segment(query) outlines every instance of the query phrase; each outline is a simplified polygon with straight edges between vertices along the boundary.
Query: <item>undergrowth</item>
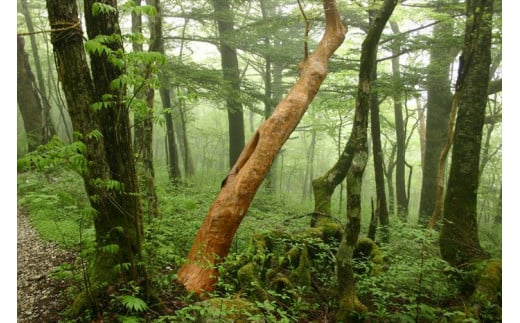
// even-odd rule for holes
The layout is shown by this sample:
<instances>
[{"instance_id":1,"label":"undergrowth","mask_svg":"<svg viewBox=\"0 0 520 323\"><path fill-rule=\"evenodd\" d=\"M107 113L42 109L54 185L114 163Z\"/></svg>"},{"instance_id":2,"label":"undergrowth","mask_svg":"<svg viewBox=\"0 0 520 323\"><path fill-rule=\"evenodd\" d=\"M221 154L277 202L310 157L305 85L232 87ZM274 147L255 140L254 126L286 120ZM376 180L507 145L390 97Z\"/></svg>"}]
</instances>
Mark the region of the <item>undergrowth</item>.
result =
<instances>
[{"instance_id":1,"label":"undergrowth","mask_svg":"<svg viewBox=\"0 0 520 323\"><path fill-rule=\"evenodd\" d=\"M359 299L370 309L362 318L369 322L449 322L465 317L464 308L453 280L459 273L441 259L438 247L438 232L421 229L392 219L391 244L379 246L384 262L379 274L368 274L366 261L356 263L356 288ZM199 184L185 184L176 187L163 182L157 186L161 216L152 220L146 217L144 251L146 264L155 288L171 313L158 314L138 297L138 292L130 286L116 291L108 302L111 311L119 311L106 316L122 322L186 322L198 320L204 312L213 311L184 290L176 281L177 271L184 261L198 229L219 189L213 185L202 185L203 181L192 181ZM45 173L30 171L18 174L18 204L29 217L40 236L65 248L78 251L78 260L71 264L61 264L53 274L58 280L70 276L76 285L69 291L71 297L81 289L86 260L93 247L94 235L92 215L80 176L68 171L55 170ZM251 301L255 310L244 310L249 321L280 322L303 322L331 318L337 305L334 296L334 264L335 246L322 243L319 259L314 261L312 270L313 286L309 287L323 293L316 299L297 298L305 293L296 286L292 289L281 290L269 289L269 300ZM295 231L309 226L312 205L281 196L276 197L259 190L235 237L228 257L229 261L238 259L251 245L251 236L261 230ZM221 279L214 296L223 299L248 299L249 295L234 282ZM481 242L492 255L501 256L501 239L494 228L482 228ZM230 317L237 310L232 307L220 310L220 317Z\"/></svg>"}]
</instances>

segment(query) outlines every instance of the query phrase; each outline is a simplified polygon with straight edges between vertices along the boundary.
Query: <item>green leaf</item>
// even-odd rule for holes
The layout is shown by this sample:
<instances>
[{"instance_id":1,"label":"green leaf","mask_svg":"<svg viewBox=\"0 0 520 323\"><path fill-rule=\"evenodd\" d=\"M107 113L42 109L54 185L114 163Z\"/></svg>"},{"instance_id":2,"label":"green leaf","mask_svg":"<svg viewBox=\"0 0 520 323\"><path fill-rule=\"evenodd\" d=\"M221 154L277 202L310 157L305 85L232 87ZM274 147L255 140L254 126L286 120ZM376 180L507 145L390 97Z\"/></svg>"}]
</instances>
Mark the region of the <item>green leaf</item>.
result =
<instances>
[{"instance_id":1,"label":"green leaf","mask_svg":"<svg viewBox=\"0 0 520 323\"><path fill-rule=\"evenodd\" d=\"M90 39L92 40L87 40L85 43L85 48L88 53L93 54L101 54L105 52L106 50L106 46L104 46L98 41L94 39Z\"/></svg>"},{"instance_id":2,"label":"green leaf","mask_svg":"<svg viewBox=\"0 0 520 323\"><path fill-rule=\"evenodd\" d=\"M115 13L117 9L112 6L99 2L95 2L92 6L92 13L94 16L98 15L102 13L104 14Z\"/></svg>"},{"instance_id":3,"label":"green leaf","mask_svg":"<svg viewBox=\"0 0 520 323\"><path fill-rule=\"evenodd\" d=\"M148 308L147 304L141 299L137 297L130 295L124 295L119 297L120 300L127 310L132 311L139 312L143 312L147 310Z\"/></svg>"},{"instance_id":4,"label":"green leaf","mask_svg":"<svg viewBox=\"0 0 520 323\"><path fill-rule=\"evenodd\" d=\"M103 246L102 245L101 250L104 252L111 254L116 254L118 253L120 249L119 245L115 244L111 244Z\"/></svg>"}]
</instances>

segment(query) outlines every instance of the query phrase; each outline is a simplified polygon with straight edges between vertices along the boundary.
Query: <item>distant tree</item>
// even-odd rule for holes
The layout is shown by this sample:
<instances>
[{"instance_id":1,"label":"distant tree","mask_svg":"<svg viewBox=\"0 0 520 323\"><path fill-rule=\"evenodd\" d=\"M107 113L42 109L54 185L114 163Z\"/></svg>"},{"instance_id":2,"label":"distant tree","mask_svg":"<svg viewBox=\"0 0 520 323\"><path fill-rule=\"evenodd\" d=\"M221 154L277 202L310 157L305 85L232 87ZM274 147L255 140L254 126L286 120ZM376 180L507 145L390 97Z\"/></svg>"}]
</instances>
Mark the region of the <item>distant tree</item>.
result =
<instances>
[{"instance_id":1,"label":"distant tree","mask_svg":"<svg viewBox=\"0 0 520 323\"><path fill-rule=\"evenodd\" d=\"M75 1L59 0L46 0L50 24L53 29L51 39L56 57L57 67L75 133L85 146L81 152L85 158L87 167L82 172L85 187L95 214L93 218L96 235L96 250L92 266L88 274L89 280L83 295L78 296L72 308L73 314L77 315L87 309L101 311L97 307L98 301L107 295L105 286L116 286L122 282L127 283L132 281L141 286L145 295L150 291L146 271L141 260L141 245L143 238L143 223L131 139L128 109L124 101L125 88L109 85L122 74L121 65L113 65L121 62L122 46L115 1L104 1L104 11L95 13L92 8L98 4L92 0L85 0L85 15L90 43L97 50L90 53L91 71L86 57L82 31Z\"/></svg>"},{"instance_id":2,"label":"distant tree","mask_svg":"<svg viewBox=\"0 0 520 323\"><path fill-rule=\"evenodd\" d=\"M221 57L221 63L224 82L225 93L228 116L229 142L229 166L233 165L238 158L245 144L244 124L243 110L240 92L240 79L237 53L236 52L233 12L230 0L212 0L216 22L218 26L219 46Z\"/></svg>"},{"instance_id":3,"label":"distant tree","mask_svg":"<svg viewBox=\"0 0 520 323\"><path fill-rule=\"evenodd\" d=\"M196 236L188 257L188 261L181 267L178 273L178 280L183 283L187 290L202 294L213 290L218 277L218 272L215 265L227 255L235 233L249 206L257 190L269 169L275 156L299 122L316 94L327 73L327 63L329 58L344 40L346 30L342 23L334 0L323 0L326 23L326 28L322 39L312 54L301 63L300 78L287 95L277 106L271 115L258 129L242 152L226 178L222 183L222 188L217 198L212 205L203 223Z\"/></svg>"},{"instance_id":4,"label":"distant tree","mask_svg":"<svg viewBox=\"0 0 520 323\"><path fill-rule=\"evenodd\" d=\"M452 94L450 80L450 67L454 60L455 56L460 49L453 35L454 31L454 22L452 17L446 17L447 13L444 13L444 19L435 25L433 30L432 45L430 48L430 62L427 69L426 82L427 98L426 109L427 113L426 122L425 151L420 201L419 216L418 220L422 225L427 226L435 208L437 178L439 167L439 161L443 145L446 141ZM440 13L444 12L445 1L437 1L435 10Z\"/></svg>"},{"instance_id":5,"label":"distant tree","mask_svg":"<svg viewBox=\"0 0 520 323\"><path fill-rule=\"evenodd\" d=\"M35 150L40 145L45 143L44 138L44 129L43 110L39 94L36 87L36 83L34 75L31 70L28 57L24 47L25 41L23 37L19 36L17 38L17 99L18 107L22 116L28 143L28 151L30 152Z\"/></svg>"},{"instance_id":6,"label":"distant tree","mask_svg":"<svg viewBox=\"0 0 520 323\"><path fill-rule=\"evenodd\" d=\"M397 215L401 220L406 221L408 214L408 199L406 189L406 175L405 171L406 157L406 133L405 124L403 116L403 102L402 83L399 58L401 50L401 39L396 36L392 44L392 58L391 60L393 81L395 85L392 95L394 106L396 141L395 181L397 210ZM398 24L394 21L390 21L390 26L394 34L397 35L400 33Z\"/></svg>"},{"instance_id":7,"label":"distant tree","mask_svg":"<svg viewBox=\"0 0 520 323\"><path fill-rule=\"evenodd\" d=\"M56 131L50 115L50 106L44 79L43 71L36 39L36 34L34 26L28 5L27 0L19 0L18 7L24 17L27 27L31 46L32 54L34 61L34 65L36 72L37 84L35 81L34 85L41 99L42 110L44 123L43 124L43 137L44 142L48 142L50 138L56 134Z\"/></svg>"}]
</instances>

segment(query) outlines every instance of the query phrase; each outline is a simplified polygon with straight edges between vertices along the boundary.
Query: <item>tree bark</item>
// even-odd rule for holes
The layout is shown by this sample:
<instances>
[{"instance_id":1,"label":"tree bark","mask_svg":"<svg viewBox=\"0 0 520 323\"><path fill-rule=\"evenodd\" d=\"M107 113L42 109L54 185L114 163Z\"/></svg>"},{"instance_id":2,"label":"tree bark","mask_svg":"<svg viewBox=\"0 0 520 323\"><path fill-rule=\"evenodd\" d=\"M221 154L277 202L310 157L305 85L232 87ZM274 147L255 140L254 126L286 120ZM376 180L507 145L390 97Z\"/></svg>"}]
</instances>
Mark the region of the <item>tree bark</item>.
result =
<instances>
[{"instance_id":1,"label":"tree bark","mask_svg":"<svg viewBox=\"0 0 520 323\"><path fill-rule=\"evenodd\" d=\"M453 61L454 56L452 40L449 39L453 33L453 20L448 20L439 23L434 26L432 45L430 51L430 63L427 69L428 73L426 78L427 100L426 108L427 112L426 125L425 154L423 166L423 172L418 222L423 225L427 226L434 211L436 198L437 177L439 170L439 161L443 145L447 139L447 131L451 106L451 101L452 93L450 89L450 65Z\"/></svg>"},{"instance_id":2,"label":"tree bark","mask_svg":"<svg viewBox=\"0 0 520 323\"><path fill-rule=\"evenodd\" d=\"M226 178L222 184L222 188L217 198L212 205L203 223L196 236L186 264L182 266L178 273L178 280L183 283L187 290L201 294L212 290L219 274L215 267L227 254L234 235L250 204L257 190L269 169L275 156L299 122L316 94L327 73L327 63L329 58L344 40L346 29L342 23L334 0L324 0L324 10L326 18L326 28L323 37L313 54L301 63L300 77L289 93L278 105L270 117L258 129L242 152Z\"/></svg>"},{"instance_id":3,"label":"tree bark","mask_svg":"<svg viewBox=\"0 0 520 323\"><path fill-rule=\"evenodd\" d=\"M228 116L229 142L229 166L233 165L236 161L244 147L245 142L243 110L240 95L240 79L238 61L234 40L235 36L234 27L233 14L229 0L212 0L219 33L219 48L221 55L221 62L225 86L224 86Z\"/></svg>"},{"instance_id":4,"label":"tree bark","mask_svg":"<svg viewBox=\"0 0 520 323\"><path fill-rule=\"evenodd\" d=\"M63 0L47 0L50 26L54 31L50 37L55 51L58 71L67 102L74 130L80 133L85 144L88 169L82 174L92 207L96 212L93 220L96 233L96 251L90 275L90 284L95 290L86 290L87 297L78 297L72 309L77 315L88 306L95 306L97 297L103 296L103 290L98 286L117 285L122 280L126 282L133 281L144 287L143 291L145 295L149 292L147 274L140 260L143 235L142 219L131 140L128 111L123 103L124 90L110 91L109 86L110 82L121 75L121 71L109 62L106 54L92 54L90 59L93 79L91 78L83 43L83 33L77 11L76 2ZM85 12L89 37L91 39L98 35L119 35L117 14L113 13L93 17L91 8L94 1L85 1ZM96 112L92 108L93 103L102 101L101 95L112 93L115 99L111 105ZM112 50L122 50L121 42L117 41L107 44ZM115 7L115 1L104 2ZM94 133L101 130L102 137Z\"/></svg>"},{"instance_id":5,"label":"tree bark","mask_svg":"<svg viewBox=\"0 0 520 323\"><path fill-rule=\"evenodd\" d=\"M457 91L459 107L453 141L452 160L444 203L444 219L440 237L440 247L442 258L454 266L460 267L488 257L487 253L481 248L478 237L477 212L477 194L479 183L479 164L481 148L482 130L485 120L485 112L487 101L489 70L491 62L491 38L493 7L493 0L484 0L480 1L468 0L466 7L467 13L464 45L457 83Z\"/></svg>"},{"instance_id":6,"label":"tree bark","mask_svg":"<svg viewBox=\"0 0 520 323\"><path fill-rule=\"evenodd\" d=\"M28 56L24 49L25 41L20 35L17 38L17 102L23 121L28 143L28 151L30 152L35 150L40 145L44 143L44 131L43 110L39 95L35 85L35 78L30 66Z\"/></svg>"},{"instance_id":7,"label":"tree bark","mask_svg":"<svg viewBox=\"0 0 520 323\"><path fill-rule=\"evenodd\" d=\"M166 147L167 153L168 169L169 179L172 184L176 184L181 178L181 172L179 166L179 160L176 141L175 135L175 131L173 118L171 110L172 109L171 100L170 90L162 86L159 90L163 107L164 113L165 122L166 130Z\"/></svg>"},{"instance_id":8,"label":"tree bark","mask_svg":"<svg viewBox=\"0 0 520 323\"><path fill-rule=\"evenodd\" d=\"M341 322L348 321L352 313L366 312L366 307L358 300L355 288L353 265L353 255L359 235L361 218L361 195L362 179L368 159L368 141L367 137L368 123L368 117L370 106L370 96L377 54L379 40L384 28L394 9L397 4L397 0L385 0L375 15L372 21L366 37L362 44L358 87L357 92L354 122L349 142L353 142L353 157L347 175L347 223L336 256L336 262L339 297L339 306L335 321Z\"/></svg>"},{"instance_id":9,"label":"tree bark","mask_svg":"<svg viewBox=\"0 0 520 323\"><path fill-rule=\"evenodd\" d=\"M379 102L377 92L373 89L370 99L370 117L373 155L374 163L374 168L376 187L376 203L374 212L375 214L375 218L378 219L381 227L382 238L382 242L389 243L389 217L385 190L383 156L380 131L379 106ZM373 82L376 82L377 74L377 62L374 62L373 78ZM374 240L375 234L374 232L374 237L370 237Z\"/></svg>"}]
</instances>

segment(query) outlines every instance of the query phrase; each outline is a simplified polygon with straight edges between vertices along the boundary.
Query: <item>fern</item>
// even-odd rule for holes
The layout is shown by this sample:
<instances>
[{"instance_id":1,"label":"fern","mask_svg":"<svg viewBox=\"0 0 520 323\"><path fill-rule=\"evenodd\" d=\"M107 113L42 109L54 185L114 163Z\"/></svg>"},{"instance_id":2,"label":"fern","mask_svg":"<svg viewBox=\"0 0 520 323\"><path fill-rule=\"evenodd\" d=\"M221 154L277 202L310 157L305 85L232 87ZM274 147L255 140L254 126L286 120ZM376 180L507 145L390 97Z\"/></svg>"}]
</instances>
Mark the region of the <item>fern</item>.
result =
<instances>
[{"instance_id":1,"label":"fern","mask_svg":"<svg viewBox=\"0 0 520 323\"><path fill-rule=\"evenodd\" d=\"M129 295L124 295L118 297L121 303L128 311L135 312L143 312L147 310L148 308L147 304L142 299L135 296Z\"/></svg>"},{"instance_id":2,"label":"fern","mask_svg":"<svg viewBox=\"0 0 520 323\"><path fill-rule=\"evenodd\" d=\"M95 2L92 6L92 14L95 16L101 14L106 14L115 13L117 9L112 6L99 2Z\"/></svg>"}]
</instances>

